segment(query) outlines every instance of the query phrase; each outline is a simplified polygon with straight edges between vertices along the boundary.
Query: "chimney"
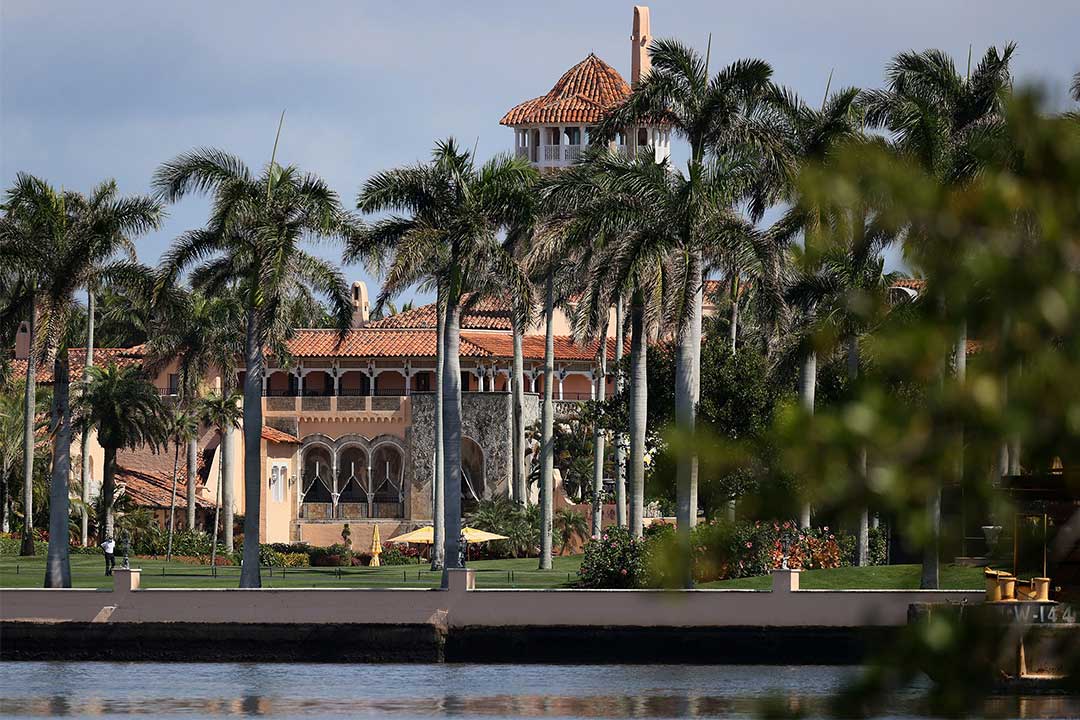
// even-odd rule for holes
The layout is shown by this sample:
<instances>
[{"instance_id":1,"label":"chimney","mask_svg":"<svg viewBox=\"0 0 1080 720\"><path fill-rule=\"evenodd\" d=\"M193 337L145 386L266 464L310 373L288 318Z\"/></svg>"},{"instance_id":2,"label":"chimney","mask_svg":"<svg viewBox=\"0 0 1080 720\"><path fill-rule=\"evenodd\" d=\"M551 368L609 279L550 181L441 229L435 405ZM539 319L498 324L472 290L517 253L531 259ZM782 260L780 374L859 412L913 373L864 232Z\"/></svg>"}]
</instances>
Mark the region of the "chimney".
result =
<instances>
[{"instance_id":1,"label":"chimney","mask_svg":"<svg viewBox=\"0 0 1080 720\"><path fill-rule=\"evenodd\" d=\"M369 319L369 300L366 285L363 281L355 281L352 285L351 298L353 306L352 328L361 327L367 323Z\"/></svg>"},{"instance_id":2,"label":"chimney","mask_svg":"<svg viewBox=\"0 0 1080 720\"><path fill-rule=\"evenodd\" d=\"M648 74L651 68L651 59L648 48L652 40L650 26L649 8L644 6L634 6L632 42L631 73L631 85L635 88L643 76Z\"/></svg>"}]
</instances>

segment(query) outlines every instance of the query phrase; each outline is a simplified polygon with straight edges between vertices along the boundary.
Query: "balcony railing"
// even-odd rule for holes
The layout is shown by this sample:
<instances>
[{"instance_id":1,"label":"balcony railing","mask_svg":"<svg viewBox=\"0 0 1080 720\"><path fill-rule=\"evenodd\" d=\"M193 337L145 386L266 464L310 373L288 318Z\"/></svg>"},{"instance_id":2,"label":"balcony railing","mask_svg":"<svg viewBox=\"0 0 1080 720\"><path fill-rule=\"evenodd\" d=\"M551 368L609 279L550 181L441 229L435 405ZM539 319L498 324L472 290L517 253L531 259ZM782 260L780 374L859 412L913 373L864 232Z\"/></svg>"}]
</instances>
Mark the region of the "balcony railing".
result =
<instances>
[{"instance_id":1,"label":"balcony railing","mask_svg":"<svg viewBox=\"0 0 1080 720\"><path fill-rule=\"evenodd\" d=\"M546 145L544 148L544 161L557 161L561 160L561 146L555 145Z\"/></svg>"},{"instance_id":2,"label":"balcony railing","mask_svg":"<svg viewBox=\"0 0 1080 720\"><path fill-rule=\"evenodd\" d=\"M364 396L265 396L264 401L265 412L291 414L302 412L400 412L404 404L404 395L382 395Z\"/></svg>"},{"instance_id":3,"label":"balcony railing","mask_svg":"<svg viewBox=\"0 0 1080 720\"><path fill-rule=\"evenodd\" d=\"M364 502L340 502L335 506L329 502L307 502L301 503L299 515L299 519L310 521L354 520L375 519L399 519L404 517L404 504L400 502L382 502L374 501L370 503Z\"/></svg>"},{"instance_id":4,"label":"balcony railing","mask_svg":"<svg viewBox=\"0 0 1080 720\"><path fill-rule=\"evenodd\" d=\"M543 145L543 158L545 162L554 162L559 163L564 162L571 163L579 161L584 147L578 143L573 145Z\"/></svg>"}]
</instances>

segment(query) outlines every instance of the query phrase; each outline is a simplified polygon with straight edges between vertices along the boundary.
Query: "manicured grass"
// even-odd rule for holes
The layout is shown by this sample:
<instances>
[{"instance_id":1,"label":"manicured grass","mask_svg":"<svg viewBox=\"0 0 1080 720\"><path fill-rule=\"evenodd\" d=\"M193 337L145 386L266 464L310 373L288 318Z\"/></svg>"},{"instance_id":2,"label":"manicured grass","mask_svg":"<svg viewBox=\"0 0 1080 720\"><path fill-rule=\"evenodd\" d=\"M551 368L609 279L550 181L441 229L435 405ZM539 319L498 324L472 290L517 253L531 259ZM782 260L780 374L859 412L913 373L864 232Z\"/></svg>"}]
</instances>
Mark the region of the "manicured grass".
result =
<instances>
[{"instance_id":1,"label":"manicured grass","mask_svg":"<svg viewBox=\"0 0 1080 720\"><path fill-rule=\"evenodd\" d=\"M892 566L846 567L828 570L810 570L800 574L800 589L919 589L920 565L890 565ZM983 589L983 569L954 565L943 565L940 570L940 588L945 589ZM771 588L772 580L770 576L756 576L731 580L703 583L698 587L724 589L753 589L766 590Z\"/></svg>"},{"instance_id":2,"label":"manicured grass","mask_svg":"<svg viewBox=\"0 0 1080 720\"><path fill-rule=\"evenodd\" d=\"M339 568L300 568L281 570L264 568L262 573L263 587L315 587L338 588L358 587L431 588L440 586L441 574L431 572L428 563L418 565L392 566L376 568L359 567ZM471 561L469 567L477 570L477 586L481 588L547 588L566 587L575 582L581 556L554 557L552 571L538 571L536 558ZM142 588L232 588L238 586L239 567L219 567L215 578L210 567L139 558L132 560L132 566L142 568L141 584ZM41 587L44 576L44 555L31 558L0 557L0 588ZM112 578L104 576L104 561L101 555L71 555L73 588L112 588Z\"/></svg>"}]
</instances>

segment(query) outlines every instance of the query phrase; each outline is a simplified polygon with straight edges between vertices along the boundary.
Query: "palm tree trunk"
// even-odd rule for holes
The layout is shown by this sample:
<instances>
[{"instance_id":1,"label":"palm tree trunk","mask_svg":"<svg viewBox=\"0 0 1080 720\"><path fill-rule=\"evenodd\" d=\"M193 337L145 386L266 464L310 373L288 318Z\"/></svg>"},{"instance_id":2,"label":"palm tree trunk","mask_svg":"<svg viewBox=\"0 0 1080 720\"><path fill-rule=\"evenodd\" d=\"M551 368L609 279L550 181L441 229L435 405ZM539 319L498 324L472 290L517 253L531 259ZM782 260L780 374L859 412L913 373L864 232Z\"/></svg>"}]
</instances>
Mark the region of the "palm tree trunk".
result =
<instances>
[{"instance_id":1,"label":"palm tree trunk","mask_svg":"<svg viewBox=\"0 0 1080 720\"><path fill-rule=\"evenodd\" d=\"M215 506L212 533L211 569L216 566L216 554L218 543L218 529L220 516L221 496L221 490L223 483L223 471L219 462L219 472L217 492L215 494Z\"/></svg>"},{"instance_id":2,"label":"palm tree trunk","mask_svg":"<svg viewBox=\"0 0 1080 720\"><path fill-rule=\"evenodd\" d=\"M696 423L696 408L699 396L701 326L702 328L702 290L700 257L692 260L696 268L689 281L695 288L690 317L679 336L676 353L675 402L675 416L677 429L686 439L694 435ZM690 537L697 518L697 491L698 459L696 453L681 454L677 461L677 529L684 575L683 584L688 588L692 583L690 556Z\"/></svg>"},{"instance_id":3,"label":"palm tree trunk","mask_svg":"<svg viewBox=\"0 0 1080 720\"><path fill-rule=\"evenodd\" d=\"M53 421L55 429L53 451L53 465L50 488L49 525L50 530L44 584L45 588L71 588L71 575L69 557L70 534L69 527L69 483L71 468L70 457L72 433L69 397L70 384L67 352L63 350L57 353L54 363L54 382Z\"/></svg>"},{"instance_id":4,"label":"palm tree trunk","mask_svg":"<svg viewBox=\"0 0 1080 720\"><path fill-rule=\"evenodd\" d=\"M864 503L860 510L857 533L856 566L863 567L869 564L869 512L867 507ZM853 390L858 378L860 361L858 343L858 338L853 334L847 338L847 369L849 382ZM865 446L860 446L856 454L854 472L855 478L854 487L860 495L865 495L867 488L867 451Z\"/></svg>"},{"instance_id":5,"label":"palm tree trunk","mask_svg":"<svg viewBox=\"0 0 1080 720\"><path fill-rule=\"evenodd\" d=\"M641 538L643 534L644 492L644 466L647 396L647 344L645 321L644 296L640 289L635 289L631 304L631 355L630 382L631 386L630 409L630 459L629 476L630 492L629 525L633 537Z\"/></svg>"},{"instance_id":6,"label":"palm tree trunk","mask_svg":"<svg viewBox=\"0 0 1080 720\"><path fill-rule=\"evenodd\" d=\"M813 415L815 410L816 379L817 369L817 358L815 350L809 350L804 357L802 366L800 370L800 380L799 384L801 404L808 414ZM811 506L808 501L804 501L800 509L799 525L801 529L808 529L811 524Z\"/></svg>"},{"instance_id":7,"label":"palm tree trunk","mask_svg":"<svg viewBox=\"0 0 1080 720\"><path fill-rule=\"evenodd\" d=\"M617 431L614 435L614 462L616 509L616 524L620 527L627 527L628 523L624 460L624 434ZM624 313L623 300L621 294L616 301L615 311L616 325L615 342L615 393L621 393L623 386L621 364L624 349L623 332Z\"/></svg>"},{"instance_id":8,"label":"palm tree trunk","mask_svg":"<svg viewBox=\"0 0 1080 720\"><path fill-rule=\"evenodd\" d=\"M731 284L731 303L729 327L729 349L733 355L736 351L739 317L739 279L737 273L732 273Z\"/></svg>"},{"instance_id":9,"label":"palm tree trunk","mask_svg":"<svg viewBox=\"0 0 1080 720\"><path fill-rule=\"evenodd\" d=\"M514 500L521 505L528 505L527 486L527 476L525 462L524 394L523 346L521 319L513 312L512 322L513 344L512 386L513 454L513 488Z\"/></svg>"},{"instance_id":10,"label":"palm tree trunk","mask_svg":"<svg viewBox=\"0 0 1080 720\"><path fill-rule=\"evenodd\" d=\"M443 400L443 437L445 505L444 523L445 533L445 567L449 569L462 567L460 540L461 536L461 446L462 433L461 412L461 382L459 350L460 346L460 317L461 311L455 291L451 290L448 298L445 322L444 355L441 392ZM448 579L444 573L444 586Z\"/></svg>"},{"instance_id":11,"label":"palm tree trunk","mask_svg":"<svg viewBox=\"0 0 1080 720\"><path fill-rule=\"evenodd\" d=\"M181 443L179 437L175 438L174 461L170 501L169 520L166 561L171 561L171 556L175 526L176 493L179 464L179 456Z\"/></svg>"},{"instance_id":12,"label":"palm tree trunk","mask_svg":"<svg viewBox=\"0 0 1080 720\"><path fill-rule=\"evenodd\" d=\"M928 505L928 538L924 551L920 584L920 589L939 589L939 570L941 515L941 484L938 479L932 489ZM956 343L953 350L954 372L958 383L963 383L966 377L966 348L967 344L966 321L960 327ZM955 469L956 481L963 483L963 426L957 429L957 465Z\"/></svg>"},{"instance_id":13,"label":"palm tree trunk","mask_svg":"<svg viewBox=\"0 0 1080 720\"><path fill-rule=\"evenodd\" d=\"M233 481L234 476L233 467L234 428L231 423L227 423L222 437L220 463L224 479L222 487L222 505L224 544L226 551L234 552L234 515L235 503ZM245 539L247 528L245 523Z\"/></svg>"},{"instance_id":14,"label":"palm tree trunk","mask_svg":"<svg viewBox=\"0 0 1080 720\"><path fill-rule=\"evenodd\" d=\"M89 425L84 423L81 430L80 449L80 481L82 506L81 519L81 545L85 547L88 542L90 488ZM88 311L88 327L86 355L83 382L89 382L89 368L93 366L95 322L95 297L93 291L88 291L87 295Z\"/></svg>"},{"instance_id":15,"label":"palm tree trunk","mask_svg":"<svg viewBox=\"0 0 1080 720\"><path fill-rule=\"evenodd\" d=\"M29 348L25 384L24 413L24 500L23 504L24 516L23 536L20 551L20 556L33 556L35 552L33 537L33 478L34 472L36 409L35 405L36 391L37 351L37 297L35 288L31 295L29 327Z\"/></svg>"},{"instance_id":16,"label":"palm tree trunk","mask_svg":"<svg viewBox=\"0 0 1080 720\"><path fill-rule=\"evenodd\" d=\"M433 541L431 557L431 570L442 570L445 566L446 539L445 526L445 440L443 428L444 417L443 376L445 365L445 330L446 316L445 299L440 288L437 299L437 360L435 390L435 416L434 420L435 452L433 498Z\"/></svg>"},{"instance_id":17,"label":"palm tree trunk","mask_svg":"<svg viewBox=\"0 0 1080 720\"><path fill-rule=\"evenodd\" d=\"M605 431L598 422L594 425L593 440L594 445L593 462L592 533L593 539L599 539L601 535L603 516L603 505L602 501L605 451ZM606 398L607 358L607 333L606 323L599 348L599 375L596 396L597 401L603 402Z\"/></svg>"},{"instance_id":18,"label":"palm tree trunk","mask_svg":"<svg viewBox=\"0 0 1080 720\"><path fill-rule=\"evenodd\" d=\"M11 500L11 496L9 490L9 479L11 471L11 460L9 456L5 456L2 467L0 470L0 531L5 533L10 532L10 523L12 515Z\"/></svg>"},{"instance_id":19,"label":"palm tree trunk","mask_svg":"<svg viewBox=\"0 0 1080 720\"><path fill-rule=\"evenodd\" d=\"M104 454L103 480L102 487L102 505L104 513L104 519L100 526L104 529L99 530L102 540L109 538L114 538L115 522L114 510L115 494L115 476L117 447L103 446Z\"/></svg>"},{"instance_id":20,"label":"palm tree trunk","mask_svg":"<svg viewBox=\"0 0 1080 720\"><path fill-rule=\"evenodd\" d=\"M187 446L187 479L186 494L187 508L186 512L187 528L194 531L196 524L196 489L198 446L198 433L197 435L189 440Z\"/></svg>"},{"instance_id":21,"label":"palm tree trunk","mask_svg":"<svg viewBox=\"0 0 1080 720\"><path fill-rule=\"evenodd\" d=\"M544 400L542 414L540 505L541 543L539 562L539 569L549 571L552 567L553 482L554 460L553 415L554 348L553 333L554 311L554 282L553 273L549 271L545 283L545 345L544 368Z\"/></svg>"},{"instance_id":22,"label":"palm tree trunk","mask_svg":"<svg viewBox=\"0 0 1080 720\"><path fill-rule=\"evenodd\" d=\"M261 575L259 563L262 477L261 434L263 421L262 404L263 349L257 333L257 321L255 308L251 307L248 311L245 347L245 371L243 399L244 468L245 500L243 564L241 571L240 588L261 588ZM224 478L223 489L232 479ZM231 528L226 528L227 537L231 532ZM226 518L230 518L232 514L227 511Z\"/></svg>"}]
</instances>

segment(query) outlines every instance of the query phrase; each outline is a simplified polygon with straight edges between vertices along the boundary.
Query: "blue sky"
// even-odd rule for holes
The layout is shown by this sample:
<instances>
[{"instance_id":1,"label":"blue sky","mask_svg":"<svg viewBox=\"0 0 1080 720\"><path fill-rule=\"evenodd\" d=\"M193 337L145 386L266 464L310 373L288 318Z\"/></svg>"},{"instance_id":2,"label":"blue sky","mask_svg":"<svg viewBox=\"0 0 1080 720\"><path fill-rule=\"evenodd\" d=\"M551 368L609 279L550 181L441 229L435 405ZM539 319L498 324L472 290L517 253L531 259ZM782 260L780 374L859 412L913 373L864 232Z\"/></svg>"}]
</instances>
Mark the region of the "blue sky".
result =
<instances>
[{"instance_id":1,"label":"blue sky","mask_svg":"<svg viewBox=\"0 0 1080 720\"><path fill-rule=\"evenodd\" d=\"M255 167L268 161L279 112L287 110L278 159L324 176L350 207L362 181L374 171L425 158L435 138L454 135L486 157L510 147L513 133L497 121L515 103L545 93L561 73L593 51L628 77L632 2L613 1L521 3L349 2L67 2L4 0L0 5L0 179L6 185L18 170L32 172L59 186L84 190L104 178L115 177L124 193L147 192L152 171L161 162L195 146L216 146L239 155ZM963 67L970 43L977 58L989 44L1019 43L1013 68L1019 80L1044 83L1055 106L1066 107L1068 80L1080 67L1075 39L1080 23L1080 3L1068 0L1038 2L919 0L901 2L800 0L739 3L703 1L651 4L654 37L674 36L703 49L711 31L716 66L743 57L761 57L774 65L775 79L815 101L821 98L829 72L835 68L833 86L879 86L886 62L899 51L937 47L950 52ZM164 229L139 240L140 258L153 264L173 237L205 220L206 201L191 199L170 208ZM370 280L360 267L350 267L346 276Z\"/></svg>"}]
</instances>

